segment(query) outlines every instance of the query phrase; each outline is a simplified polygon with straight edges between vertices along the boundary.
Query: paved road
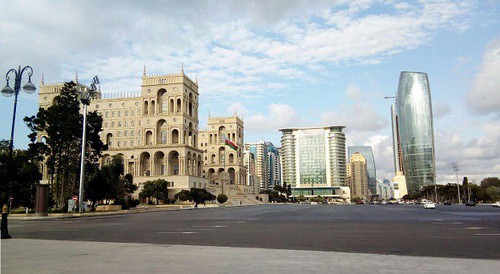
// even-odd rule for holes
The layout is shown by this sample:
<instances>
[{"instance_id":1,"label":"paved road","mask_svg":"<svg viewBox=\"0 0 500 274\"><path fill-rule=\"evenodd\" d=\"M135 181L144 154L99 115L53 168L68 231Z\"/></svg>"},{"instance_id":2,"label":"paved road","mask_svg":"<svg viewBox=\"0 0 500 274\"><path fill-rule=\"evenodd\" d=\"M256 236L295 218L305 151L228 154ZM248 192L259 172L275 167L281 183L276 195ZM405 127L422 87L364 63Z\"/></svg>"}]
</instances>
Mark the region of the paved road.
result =
<instances>
[{"instance_id":1,"label":"paved road","mask_svg":"<svg viewBox=\"0 0 500 274\"><path fill-rule=\"evenodd\" d=\"M439 204L435 210L427 210L420 206L384 205L267 205L256 206L160 212L103 217L34 221L10 220L9 231L14 238L126 243L211 246L300 250L423 256L461 258L500 259L500 209L487 206L466 207L462 205L443 206Z\"/></svg>"}]
</instances>

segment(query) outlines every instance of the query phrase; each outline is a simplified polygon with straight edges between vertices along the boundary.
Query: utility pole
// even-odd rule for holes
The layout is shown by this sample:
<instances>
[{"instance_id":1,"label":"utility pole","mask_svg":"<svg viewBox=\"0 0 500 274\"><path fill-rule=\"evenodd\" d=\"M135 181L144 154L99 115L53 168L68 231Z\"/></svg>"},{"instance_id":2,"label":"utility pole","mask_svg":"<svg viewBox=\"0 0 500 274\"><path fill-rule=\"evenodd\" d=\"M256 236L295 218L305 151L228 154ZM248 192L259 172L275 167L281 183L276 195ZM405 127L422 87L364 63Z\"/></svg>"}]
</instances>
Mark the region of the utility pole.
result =
<instances>
[{"instance_id":1,"label":"utility pole","mask_svg":"<svg viewBox=\"0 0 500 274\"><path fill-rule=\"evenodd\" d=\"M458 200L458 204L462 203L461 202L460 195L460 191L458 179L458 171L460 171L460 169L458 163L454 162L455 163L451 163L452 170L456 172L456 180L457 186Z\"/></svg>"},{"instance_id":2,"label":"utility pole","mask_svg":"<svg viewBox=\"0 0 500 274\"><path fill-rule=\"evenodd\" d=\"M437 188L437 183L436 183L434 188L435 192L435 203L438 203L438 199Z\"/></svg>"}]
</instances>

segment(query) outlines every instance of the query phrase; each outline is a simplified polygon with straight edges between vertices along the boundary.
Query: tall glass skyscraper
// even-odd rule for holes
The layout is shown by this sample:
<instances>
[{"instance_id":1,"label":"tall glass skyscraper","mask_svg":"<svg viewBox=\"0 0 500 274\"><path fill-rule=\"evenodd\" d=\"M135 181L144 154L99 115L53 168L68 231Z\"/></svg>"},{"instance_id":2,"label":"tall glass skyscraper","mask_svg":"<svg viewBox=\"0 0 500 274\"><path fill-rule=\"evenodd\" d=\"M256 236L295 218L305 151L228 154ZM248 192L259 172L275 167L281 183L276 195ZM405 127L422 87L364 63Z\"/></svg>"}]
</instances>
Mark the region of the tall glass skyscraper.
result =
<instances>
[{"instance_id":1,"label":"tall glass skyscraper","mask_svg":"<svg viewBox=\"0 0 500 274\"><path fill-rule=\"evenodd\" d=\"M404 174L406 178L409 193L419 190L423 186L435 184L435 152L433 126L433 120L430 90L428 77L426 73L418 72L409 72L403 71L400 75L396 103L397 119L397 124L402 153Z\"/></svg>"},{"instance_id":2,"label":"tall glass skyscraper","mask_svg":"<svg viewBox=\"0 0 500 274\"><path fill-rule=\"evenodd\" d=\"M358 152L366 159L368 183L368 187L372 195L377 193L376 168L373 151L371 146L349 146L348 149L348 158L346 159L351 159L354 153Z\"/></svg>"}]
</instances>

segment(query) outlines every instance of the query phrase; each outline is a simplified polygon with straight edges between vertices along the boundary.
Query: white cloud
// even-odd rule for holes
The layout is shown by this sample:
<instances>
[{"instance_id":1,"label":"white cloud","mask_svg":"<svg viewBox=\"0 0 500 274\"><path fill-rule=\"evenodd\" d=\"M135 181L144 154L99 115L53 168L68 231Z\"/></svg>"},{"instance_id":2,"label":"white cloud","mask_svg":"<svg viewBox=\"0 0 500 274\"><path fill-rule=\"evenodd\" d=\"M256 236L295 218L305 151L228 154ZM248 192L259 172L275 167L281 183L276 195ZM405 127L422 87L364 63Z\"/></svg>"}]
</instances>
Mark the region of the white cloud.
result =
<instances>
[{"instance_id":1,"label":"white cloud","mask_svg":"<svg viewBox=\"0 0 500 274\"><path fill-rule=\"evenodd\" d=\"M293 126L293 127L302 126L305 122L296 111L294 108L286 104L271 104L267 107L268 111L267 115L261 114L263 113L258 113L245 119L245 129L253 131L276 131L281 128Z\"/></svg>"},{"instance_id":2,"label":"white cloud","mask_svg":"<svg viewBox=\"0 0 500 274\"><path fill-rule=\"evenodd\" d=\"M338 112L326 112L321 115L321 123L325 125L347 125L346 132L376 132L387 127L388 123L387 118L379 113L374 104L366 102L359 102L341 108Z\"/></svg>"},{"instance_id":3,"label":"white cloud","mask_svg":"<svg viewBox=\"0 0 500 274\"><path fill-rule=\"evenodd\" d=\"M500 79L499 75L500 69L500 39L495 39L488 47L483 56L483 61L479 72L475 75L471 89L467 96L467 101L469 106L473 112L484 115L487 114L495 114L500 117Z\"/></svg>"},{"instance_id":4,"label":"white cloud","mask_svg":"<svg viewBox=\"0 0 500 274\"><path fill-rule=\"evenodd\" d=\"M441 118L447 115L451 112L451 109L449 105L445 103L439 103L435 105L433 109L433 116L436 120L437 119Z\"/></svg>"},{"instance_id":5,"label":"white cloud","mask_svg":"<svg viewBox=\"0 0 500 274\"><path fill-rule=\"evenodd\" d=\"M471 127L467 130L474 130L479 137L466 137L469 133L461 128L455 128L447 130L439 130L435 132L436 160L438 181L455 181L454 172L451 170L450 163L457 162L461 166L460 176L467 176L473 179L480 180L488 176L500 176L500 138L500 125L493 122L481 123L475 127Z\"/></svg>"},{"instance_id":6,"label":"white cloud","mask_svg":"<svg viewBox=\"0 0 500 274\"><path fill-rule=\"evenodd\" d=\"M350 84L346 90L346 94L348 98L355 99L359 99L362 97L362 93L360 89L360 88L353 84Z\"/></svg>"},{"instance_id":7,"label":"white cloud","mask_svg":"<svg viewBox=\"0 0 500 274\"><path fill-rule=\"evenodd\" d=\"M381 63L386 58L401 51L418 47L433 37L433 30L440 28L461 28L469 21L462 18L471 9L466 1L441 1L437 3L425 1L413 6L402 6L392 2L368 0L356 1L298 1L258 1L210 1L193 4L185 1L149 2L122 1L120 5L98 1L46 3L42 1L34 2L14 1L1 3L0 11L3 15L0 26L3 36L0 46L9 50L0 52L0 69L12 64L29 63L35 68L35 76L45 71L46 79L61 81L78 70L85 75L99 75L103 80L103 92L129 90L130 83L139 81L142 65L147 65L150 72L162 73L179 71L181 61L185 63L186 73L199 73L200 92L211 96L221 92L234 97L250 95L257 96L259 91L272 86L285 87L290 79L301 79L316 80L311 75L326 65L342 62L365 64ZM369 9L375 5L394 9L392 13L380 14ZM169 12L167 16L163 13L166 8Z\"/></svg>"},{"instance_id":8,"label":"white cloud","mask_svg":"<svg viewBox=\"0 0 500 274\"><path fill-rule=\"evenodd\" d=\"M248 109L241 103L237 102L232 104L227 107L227 112L232 115L235 114L241 117L243 117L247 115L248 113Z\"/></svg>"}]
</instances>

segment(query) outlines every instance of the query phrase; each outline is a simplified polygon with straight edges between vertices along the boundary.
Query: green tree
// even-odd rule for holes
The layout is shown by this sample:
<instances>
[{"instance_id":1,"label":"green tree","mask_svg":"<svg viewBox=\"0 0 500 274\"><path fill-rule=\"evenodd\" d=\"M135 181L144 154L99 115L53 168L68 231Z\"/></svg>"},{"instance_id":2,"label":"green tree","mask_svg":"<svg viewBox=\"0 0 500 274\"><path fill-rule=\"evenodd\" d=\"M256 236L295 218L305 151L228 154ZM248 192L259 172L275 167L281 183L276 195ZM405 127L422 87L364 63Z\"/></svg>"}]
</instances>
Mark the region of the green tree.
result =
<instances>
[{"instance_id":1,"label":"green tree","mask_svg":"<svg viewBox=\"0 0 500 274\"><path fill-rule=\"evenodd\" d=\"M485 190L487 191L485 191L488 196L489 200L492 202L500 201L500 187L492 186L489 187Z\"/></svg>"},{"instance_id":2,"label":"green tree","mask_svg":"<svg viewBox=\"0 0 500 274\"><path fill-rule=\"evenodd\" d=\"M486 189L491 186L500 187L500 179L497 177L490 177L483 179L480 184L481 186L482 187Z\"/></svg>"},{"instance_id":3,"label":"green tree","mask_svg":"<svg viewBox=\"0 0 500 274\"><path fill-rule=\"evenodd\" d=\"M156 205L160 201L164 202L162 203L167 203L168 199L168 182L162 179L152 181L148 181L144 183L142 191L139 193L139 197L143 199L145 198L152 199L152 198L156 199Z\"/></svg>"},{"instance_id":4,"label":"green tree","mask_svg":"<svg viewBox=\"0 0 500 274\"><path fill-rule=\"evenodd\" d=\"M7 140L2 139L1 141L0 139L0 154L7 154L9 150L10 142L11 141Z\"/></svg>"},{"instance_id":5,"label":"green tree","mask_svg":"<svg viewBox=\"0 0 500 274\"><path fill-rule=\"evenodd\" d=\"M115 200L115 202L123 203L127 195L134 192L137 188L133 183L133 176L130 174L123 175L124 171L123 159L121 155L115 155L109 164L104 165L99 169L98 164L86 163L86 171L88 180L85 186L85 198L88 199L92 202L92 209L94 209L96 202L104 199Z\"/></svg>"},{"instance_id":6,"label":"green tree","mask_svg":"<svg viewBox=\"0 0 500 274\"><path fill-rule=\"evenodd\" d=\"M126 174L124 177L124 192L128 195L129 195L135 192L138 188L133 182L133 175L131 174Z\"/></svg>"},{"instance_id":7,"label":"green tree","mask_svg":"<svg viewBox=\"0 0 500 274\"><path fill-rule=\"evenodd\" d=\"M355 203L360 201L363 200L359 197L353 197L351 200L351 202Z\"/></svg>"},{"instance_id":8,"label":"green tree","mask_svg":"<svg viewBox=\"0 0 500 274\"><path fill-rule=\"evenodd\" d=\"M284 197L284 196L279 194L279 192L273 189L269 189L265 190L261 190L260 193L261 194L267 194L270 202L282 202ZM283 198L280 198L280 196L283 196Z\"/></svg>"},{"instance_id":9,"label":"green tree","mask_svg":"<svg viewBox=\"0 0 500 274\"><path fill-rule=\"evenodd\" d=\"M29 146L30 153L36 158L45 159L47 166L49 177L49 182L58 208L61 208L69 197L78 192L81 142L83 117L80 111L79 95L75 82L67 82L61 90L60 95L55 98L56 103L46 109L40 108L37 115L23 118L25 122L32 132L28 135L32 142ZM100 139L99 134L102 130L102 117L95 111L87 114L87 145L86 162L91 163L95 163L106 148ZM36 142L38 133L43 132L45 137L43 142Z\"/></svg>"},{"instance_id":10,"label":"green tree","mask_svg":"<svg viewBox=\"0 0 500 274\"><path fill-rule=\"evenodd\" d=\"M207 201L212 201L216 199L215 195L214 195L203 188L191 188L189 191L185 190L181 191L175 195L175 197L182 201L186 201L189 200L189 201L194 203L195 209L200 203L204 203Z\"/></svg>"},{"instance_id":11,"label":"green tree","mask_svg":"<svg viewBox=\"0 0 500 274\"><path fill-rule=\"evenodd\" d=\"M35 200L35 191L36 185L41 178L41 174L35 161L31 159L29 153L24 150L14 150L11 160L8 154L8 150L4 153L0 153L0 205L9 203L8 202L9 195L13 197L12 206L16 207L21 205L27 207L33 207Z\"/></svg>"},{"instance_id":12,"label":"green tree","mask_svg":"<svg viewBox=\"0 0 500 274\"><path fill-rule=\"evenodd\" d=\"M228 197L224 194L219 194L217 197L217 202L221 203L219 204L224 204L228 199Z\"/></svg>"}]
</instances>

